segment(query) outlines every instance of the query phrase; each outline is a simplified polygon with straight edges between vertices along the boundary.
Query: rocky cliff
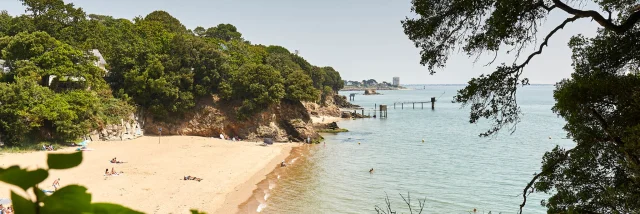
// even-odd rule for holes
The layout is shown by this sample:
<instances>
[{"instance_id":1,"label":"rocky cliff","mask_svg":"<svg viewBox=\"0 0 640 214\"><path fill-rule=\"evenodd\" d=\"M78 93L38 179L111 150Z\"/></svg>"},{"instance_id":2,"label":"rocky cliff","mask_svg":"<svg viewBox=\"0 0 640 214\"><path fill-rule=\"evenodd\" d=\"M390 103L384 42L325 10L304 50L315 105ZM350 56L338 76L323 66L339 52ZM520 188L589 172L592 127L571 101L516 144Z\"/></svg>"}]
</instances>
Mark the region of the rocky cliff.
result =
<instances>
[{"instance_id":1,"label":"rocky cliff","mask_svg":"<svg viewBox=\"0 0 640 214\"><path fill-rule=\"evenodd\" d=\"M187 114L181 119L174 120L169 122L155 120L150 117L146 117L143 125L146 134L158 135L161 127L162 129L162 135L186 135L210 137L219 137L221 133L226 137L238 137L242 139L255 140L259 140L263 138L272 138L276 141L302 141L308 137L315 139L321 138L314 129L312 123L309 112L305 106L301 102L283 101L279 104L270 106L265 110L246 120L239 120L235 114L236 110L233 106L238 106L233 103L221 101L213 95L211 98L201 100L193 111Z\"/></svg>"},{"instance_id":2,"label":"rocky cliff","mask_svg":"<svg viewBox=\"0 0 640 214\"><path fill-rule=\"evenodd\" d=\"M99 140L106 141L120 141L134 139L143 136L144 132L142 126L141 120L137 115L132 114L125 120L123 118L119 124L111 124L107 125L101 129L92 131L89 136L89 139L93 141Z\"/></svg>"}]
</instances>

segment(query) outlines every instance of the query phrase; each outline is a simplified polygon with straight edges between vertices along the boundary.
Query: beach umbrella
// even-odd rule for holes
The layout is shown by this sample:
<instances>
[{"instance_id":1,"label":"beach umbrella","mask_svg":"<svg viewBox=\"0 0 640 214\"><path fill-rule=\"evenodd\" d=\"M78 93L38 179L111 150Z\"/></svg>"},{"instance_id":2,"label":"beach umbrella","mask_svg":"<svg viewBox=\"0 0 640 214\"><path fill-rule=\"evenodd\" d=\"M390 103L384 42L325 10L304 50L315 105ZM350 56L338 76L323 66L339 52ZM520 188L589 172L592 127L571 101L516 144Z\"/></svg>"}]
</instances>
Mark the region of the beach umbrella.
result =
<instances>
[{"instance_id":1,"label":"beach umbrella","mask_svg":"<svg viewBox=\"0 0 640 214\"><path fill-rule=\"evenodd\" d=\"M273 139L271 138L265 138L263 142L266 144L271 145L273 144Z\"/></svg>"},{"instance_id":2,"label":"beach umbrella","mask_svg":"<svg viewBox=\"0 0 640 214\"><path fill-rule=\"evenodd\" d=\"M6 198L0 198L0 204L11 204L12 201L10 199Z\"/></svg>"}]
</instances>

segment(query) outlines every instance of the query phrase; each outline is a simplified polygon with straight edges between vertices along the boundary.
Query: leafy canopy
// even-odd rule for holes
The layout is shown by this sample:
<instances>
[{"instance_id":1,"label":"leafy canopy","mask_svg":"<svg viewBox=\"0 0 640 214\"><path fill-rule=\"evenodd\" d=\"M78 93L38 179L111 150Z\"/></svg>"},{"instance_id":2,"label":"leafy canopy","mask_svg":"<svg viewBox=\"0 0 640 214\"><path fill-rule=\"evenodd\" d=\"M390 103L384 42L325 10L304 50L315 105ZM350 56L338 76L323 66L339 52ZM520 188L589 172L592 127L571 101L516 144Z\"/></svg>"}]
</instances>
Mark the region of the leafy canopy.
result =
<instances>
[{"instance_id":1,"label":"leafy canopy","mask_svg":"<svg viewBox=\"0 0 640 214\"><path fill-rule=\"evenodd\" d=\"M516 90L519 85L528 85L528 80L520 78L524 68L536 55L541 54L549 39L565 26L579 19L591 19L597 22L601 27L596 38L573 37L569 45L573 50L574 74L559 83L553 95L557 102L553 110L567 121L564 128L577 144L573 149L557 148L545 154L542 169L523 190L523 202L520 207L525 206L528 194L534 190L553 194L550 198L543 202L549 213L636 213L640 211L637 201L640 201L639 183L640 173L640 148L638 136L638 83L638 55L637 46L640 42L639 30L636 24L640 18L638 2L623 0L594 1L532 0L527 1L487 0L474 1L466 0L443 1L431 0L414 0L412 10L418 17L402 20L405 33L421 51L421 64L427 66L433 75L437 69L444 67L450 54L458 48L471 56L487 52L495 52L503 48L507 48L519 55L525 47L535 41L537 30L552 11L561 11L569 16L546 36L539 46L519 64L500 64L493 73L474 78L454 97L454 101L471 106L470 122L474 123L483 118L492 120L494 126L481 136L488 136L511 124L512 131L519 120L520 109L516 102ZM589 2L600 7L594 10L581 9L577 7Z\"/></svg>"}]
</instances>

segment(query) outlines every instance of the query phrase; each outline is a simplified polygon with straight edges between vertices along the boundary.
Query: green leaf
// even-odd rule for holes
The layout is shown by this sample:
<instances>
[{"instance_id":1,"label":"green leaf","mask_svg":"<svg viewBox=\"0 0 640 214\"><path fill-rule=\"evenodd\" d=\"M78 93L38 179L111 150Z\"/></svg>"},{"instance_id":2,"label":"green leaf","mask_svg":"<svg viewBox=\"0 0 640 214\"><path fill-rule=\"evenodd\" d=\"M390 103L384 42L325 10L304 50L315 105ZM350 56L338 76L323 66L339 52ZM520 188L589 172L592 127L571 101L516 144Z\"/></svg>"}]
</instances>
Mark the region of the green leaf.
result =
<instances>
[{"instance_id":1,"label":"green leaf","mask_svg":"<svg viewBox=\"0 0 640 214\"><path fill-rule=\"evenodd\" d=\"M48 176L48 172L42 169L38 169L34 171L29 171L25 169L21 169L17 166L13 166L9 168L0 171L0 181L17 186L21 188L26 191L28 189L40 183L45 180Z\"/></svg>"},{"instance_id":2,"label":"green leaf","mask_svg":"<svg viewBox=\"0 0 640 214\"><path fill-rule=\"evenodd\" d=\"M15 192L11 191L11 195L12 205L16 213L25 214L34 214L36 213L35 204L31 201L22 197L15 193Z\"/></svg>"},{"instance_id":3,"label":"green leaf","mask_svg":"<svg viewBox=\"0 0 640 214\"><path fill-rule=\"evenodd\" d=\"M47 197L42 201L44 205L41 210L44 213L83 213L92 211L91 200L91 195L88 193L86 188L81 186L75 185L70 185L62 188L58 190L51 195Z\"/></svg>"},{"instance_id":4,"label":"green leaf","mask_svg":"<svg viewBox=\"0 0 640 214\"><path fill-rule=\"evenodd\" d=\"M47 196L42 189L38 188L37 187L34 191L34 193L35 193L38 200L40 201L44 200Z\"/></svg>"},{"instance_id":5,"label":"green leaf","mask_svg":"<svg viewBox=\"0 0 640 214\"><path fill-rule=\"evenodd\" d=\"M50 169L67 169L72 168L79 165L82 161L82 152L74 152L76 153L66 154L51 154L53 153L48 154L48 156L47 163Z\"/></svg>"},{"instance_id":6,"label":"green leaf","mask_svg":"<svg viewBox=\"0 0 640 214\"><path fill-rule=\"evenodd\" d=\"M93 205L92 203L93 213L96 214L142 214L142 212L136 211L126 207L120 205L107 203L94 203Z\"/></svg>"}]
</instances>

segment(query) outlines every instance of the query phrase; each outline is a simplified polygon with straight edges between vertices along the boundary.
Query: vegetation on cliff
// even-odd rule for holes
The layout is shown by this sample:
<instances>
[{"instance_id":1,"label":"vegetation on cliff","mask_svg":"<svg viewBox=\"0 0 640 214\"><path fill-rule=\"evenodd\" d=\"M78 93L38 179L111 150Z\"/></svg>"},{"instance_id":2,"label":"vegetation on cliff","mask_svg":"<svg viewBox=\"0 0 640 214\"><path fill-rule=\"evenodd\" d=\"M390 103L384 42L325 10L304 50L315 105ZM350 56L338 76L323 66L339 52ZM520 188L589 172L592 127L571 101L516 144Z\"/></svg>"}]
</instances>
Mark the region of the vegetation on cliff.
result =
<instances>
[{"instance_id":1,"label":"vegetation on cliff","mask_svg":"<svg viewBox=\"0 0 640 214\"><path fill-rule=\"evenodd\" d=\"M230 24L221 24L211 28L198 27L192 30L186 28L180 21L164 11L155 11L144 17L137 17L132 20L114 18L109 16L89 14L71 4L66 4L61 0L19 0L27 7L26 14L12 17L6 11L0 12L0 57L11 71L0 76L0 140L11 145L18 145L35 141L25 136L64 141L73 140L85 135L91 130L127 117L137 107L158 120L167 120L180 117L194 108L199 99L217 94L224 101L238 104L235 109L239 118L245 119L283 100L320 102L323 95L332 95L345 86L339 73L331 67L321 67L312 65L303 58L280 46L255 45L244 39L236 27ZM98 60L89 50L98 49L106 61L105 70L93 63Z\"/></svg>"}]
</instances>

